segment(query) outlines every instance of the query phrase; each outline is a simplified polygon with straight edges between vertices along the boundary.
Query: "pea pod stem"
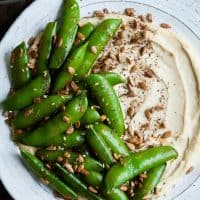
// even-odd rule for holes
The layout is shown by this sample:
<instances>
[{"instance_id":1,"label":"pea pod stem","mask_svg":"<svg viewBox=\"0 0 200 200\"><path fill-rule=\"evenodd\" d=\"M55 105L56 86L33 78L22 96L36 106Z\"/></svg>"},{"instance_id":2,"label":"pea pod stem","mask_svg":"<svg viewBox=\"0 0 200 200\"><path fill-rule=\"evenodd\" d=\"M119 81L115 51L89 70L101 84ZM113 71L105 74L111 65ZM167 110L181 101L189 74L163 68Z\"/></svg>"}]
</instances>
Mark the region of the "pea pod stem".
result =
<instances>
[{"instance_id":1,"label":"pea pod stem","mask_svg":"<svg viewBox=\"0 0 200 200\"><path fill-rule=\"evenodd\" d=\"M61 68L55 78L53 84L52 92L54 93L62 89L67 85L69 84L73 77L74 76L76 75L77 71L81 65L83 61L88 43L86 41L86 43L76 49L72 52L67 60Z\"/></svg>"},{"instance_id":2,"label":"pea pod stem","mask_svg":"<svg viewBox=\"0 0 200 200\"><path fill-rule=\"evenodd\" d=\"M101 173L94 171L88 171L88 174L86 175L80 175L80 177L86 184L87 182L87 185L99 188L102 186L103 182L103 175Z\"/></svg>"},{"instance_id":3,"label":"pea pod stem","mask_svg":"<svg viewBox=\"0 0 200 200\"><path fill-rule=\"evenodd\" d=\"M49 22L46 27L42 36L39 47L39 51L38 53L39 55L37 63L37 73L40 74L44 71L48 69L48 62L52 48L54 37L56 33L57 23L58 22Z\"/></svg>"},{"instance_id":4,"label":"pea pod stem","mask_svg":"<svg viewBox=\"0 0 200 200\"><path fill-rule=\"evenodd\" d=\"M49 67L54 69L58 69L64 62L71 48L77 33L79 18L80 20L80 12L78 3L74 0L65 0L64 2L60 26L57 35L56 39L56 43L50 59Z\"/></svg>"},{"instance_id":5,"label":"pea pod stem","mask_svg":"<svg viewBox=\"0 0 200 200\"><path fill-rule=\"evenodd\" d=\"M104 164L111 165L114 163L114 160L111 152L110 149L106 143L103 139L101 135L94 129L92 125L90 125L86 135L86 138L89 145L93 150L96 154L100 161L104 163Z\"/></svg>"},{"instance_id":6,"label":"pea pod stem","mask_svg":"<svg viewBox=\"0 0 200 200\"><path fill-rule=\"evenodd\" d=\"M98 73L102 76L113 86L120 84L125 82L125 81L119 74L112 72L101 72L103 73Z\"/></svg>"},{"instance_id":7,"label":"pea pod stem","mask_svg":"<svg viewBox=\"0 0 200 200\"><path fill-rule=\"evenodd\" d=\"M84 78L85 75L89 73L89 72L92 68L94 63L101 52L102 51L109 40L115 33L119 27L122 21L120 20L122 19L106 19L98 25L97 26L91 34L88 39L88 46L86 52L84 61L82 64L82 66L78 72L78 79L80 79ZM91 50L95 48L95 52Z\"/></svg>"},{"instance_id":8,"label":"pea pod stem","mask_svg":"<svg viewBox=\"0 0 200 200\"><path fill-rule=\"evenodd\" d=\"M71 95L51 95L53 96L48 96L47 98L43 100L39 103L34 104L26 108L18 113L17 114L11 122L13 128L21 129L29 127L43 119L45 117L50 115L54 113L58 110L60 106L69 101L73 98L72 97Z\"/></svg>"},{"instance_id":9,"label":"pea pod stem","mask_svg":"<svg viewBox=\"0 0 200 200\"><path fill-rule=\"evenodd\" d=\"M118 98L114 90L107 80L105 78L98 74L91 74L87 79L87 81L89 88L91 92L94 96L99 104L103 112L107 117L109 121L111 128L113 128L117 134L117 135L121 136L124 132L125 130L124 119L120 103Z\"/></svg>"},{"instance_id":10,"label":"pea pod stem","mask_svg":"<svg viewBox=\"0 0 200 200\"><path fill-rule=\"evenodd\" d=\"M48 71L45 71L43 74L37 77L28 83L23 87L15 92L14 94L10 96L2 103L4 110L19 110L24 108L32 104L34 99L43 95L44 95L49 88L51 80Z\"/></svg>"},{"instance_id":11,"label":"pea pod stem","mask_svg":"<svg viewBox=\"0 0 200 200\"><path fill-rule=\"evenodd\" d=\"M66 185L56 176L46 168L45 168L43 163L33 155L26 151L22 150L21 149L21 154L25 161L28 166L32 169L34 173L48 182L49 186L50 186L64 197L68 197L72 199L77 199L77 194L70 188Z\"/></svg>"},{"instance_id":12,"label":"pea pod stem","mask_svg":"<svg viewBox=\"0 0 200 200\"><path fill-rule=\"evenodd\" d=\"M140 188L136 188L134 192L135 195L134 196L132 199L133 200L142 200L144 196L145 196L152 193L155 187L156 187L160 180L166 168L166 164L163 164L159 166L151 169L152 170L149 170L147 174L147 178L143 180L142 187Z\"/></svg>"},{"instance_id":13,"label":"pea pod stem","mask_svg":"<svg viewBox=\"0 0 200 200\"><path fill-rule=\"evenodd\" d=\"M112 152L117 154L119 156L126 156L130 154L130 152L121 138L116 135L109 127L102 123L97 123L92 125L91 125L95 131L99 133L110 148Z\"/></svg>"},{"instance_id":14,"label":"pea pod stem","mask_svg":"<svg viewBox=\"0 0 200 200\"><path fill-rule=\"evenodd\" d=\"M20 88L26 83L30 80L31 76L31 73L28 67L28 55L26 46L25 42L23 42L17 46L13 51L11 55L10 64L10 68L12 80L12 85L15 89Z\"/></svg>"},{"instance_id":15,"label":"pea pod stem","mask_svg":"<svg viewBox=\"0 0 200 200\"><path fill-rule=\"evenodd\" d=\"M55 171L63 180L65 182L75 191L79 194L85 197L86 197L91 200L102 200L102 198L95 194L88 191L87 186L75 175L71 173L66 170L61 166L57 163L55 166Z\"/></svg>"},{"instance_id":16,"label":"pea pod stem","mask_svg":"<svg viewBox=\"0 0 200 200\"><path fill-rule=\"evenodd\" d=\"M40 149L36 151L36 155L41 159L44 161L53 162L57 162L58 158L64 156L71 165L76 165L77 163L78 165L77 160L79 156L83 157L84 161L83 160L84 167L86 170L91 171L95 171L99 172L103 170L103 165L98 161L89 156L82 154L77 153L68 151L64 149L65 150L52 150ZM65 156L67 153L67 159Z\"/></svg>"},{"instance_id":17,"label":"pea pod stem","mask_svg":"<svg viewBox=\"0 0 200 200\"><path fill-rule=\"evenodd\" d=\"M46 147L55 144L60 143L64 143L68 141L64 136L63 133L65 131L72 125L78 121L83 115L87 108L88 103L87 98L85 94L81 94L73 99L68 103L66 107L66 111L63 111L59 113L52 118L50 119L43 125L29 133L26 133L18 136L17 138L19 142L27 145L41 147Z\"/></svg>"},{"instance_id":18,"label":"pea pod stem","mask_svg":"<svg viewBox=\"0 0 200 200\"><path fill-rule=\"evenodd\" d=\"M100 120L101 116L100 115L96 109L92 107L88 107L88 108L85 113L80 120L81 125L91 124Z\"/></svg>"},{"instance_id":19,"label":"pea pod stem","mask_svg":"<svg viewBox=\"0 0 200 200\"><path fill-rule=\"evenodd\" d=\"M123 161L117 163L117 164L113 165L106 175L105 179L105 183L106 189L109 193L112 189L120 186L131 179L132 179L141 173L145 171L147 171L154 167L156 167L167 162L167 161L177 157L177 153L175 149L173 147L169 146L160 146L152 148L136 153L135 153L124 158L123 157Z\"/></svg>"},{"instance_id":20,"label":"pea pod stem","mask_svg":"<svg viewBox=\"0 0 200 200\"><path fill-rule=\"evenodd\" d=\"M126 193L121 190L117 188L114 188L111 192L107 193L106 191L103 191L103 193L108 200L129 200L128 195L127 197Z\"/></svg>"}]
</instances>

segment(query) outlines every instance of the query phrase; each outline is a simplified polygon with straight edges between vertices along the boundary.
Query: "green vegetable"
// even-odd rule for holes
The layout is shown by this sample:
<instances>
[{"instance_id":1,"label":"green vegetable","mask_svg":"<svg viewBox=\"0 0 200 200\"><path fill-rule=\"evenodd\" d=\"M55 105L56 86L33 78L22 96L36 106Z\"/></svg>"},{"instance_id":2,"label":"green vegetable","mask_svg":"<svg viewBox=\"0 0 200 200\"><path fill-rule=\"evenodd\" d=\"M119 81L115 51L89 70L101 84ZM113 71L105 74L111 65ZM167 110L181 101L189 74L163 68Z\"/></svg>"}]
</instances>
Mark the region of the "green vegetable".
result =
<instances>
[{"instance_id":1,"label":"green vegetable","mask_svg":"<svg viewBox=\"0 0 200 200\"><path fill-rule=\"evenodd\" d=\"M68 141L63 133L65 131L72 125L78 121L82 116L86 110L87 108L88 103L87 98L85 94L81 94L73 99L68 103L66 107L66 111L63 111L59 113L55 116L49 120L43 125L29 133L22 134L13 139L16 140L21 143L32 146L43 147L49 146L54 144L54 145L62 143L65 145ZM69 138L69 136L73 137L75 135L68 135ZM81 136L76 134L75 136Z\"/></svg>"},{"instance_id":2,"label":"green vegetable","mask_svg":"<svg viewBox=\"0 0 200 200\"><path fill-rule=\"evenodd\" d=\"M28 64L28 57L27 50L25 42L23 42L17 46L13 51L11 55L10 64L10 68L12 80L12 85L15 89L20 88L26 83L30 80L31 76L30 69L29 71Z\"/></svg>"},{"instance_id":3,"label":"green vegetable","mask_svg":"<svg viewBox=\"0 0 200 200\"><path fill-rule=\"evenodd\" d=\"M71 100L73 96L69 95L51 95L53 96L48 96L47 98L43 100L39 103L34 104L23 110L18 113L17 114L12 121L12 127L19 129L29 127L43 119L46 116L48 116L57 111L61 105Z\"/></svg>"},{"instance_id":4,"label":"green vegetable","mask_svg":"<svg viewBox=\"0 0 200 200\"><path fill-rule=\"evenodd\" d=\"M110 128L102 123L97 123L92 125L91 125L95 131L99 133L110 148L113 153L115 153L119 156L126 156L130 154L130 152L126 146L125 144L120 137L119 137L114 133L113 132Z\"/></svg>"},{"instance_id":5,"label":"green vegetable","mask_svg":"<svg viewBox=\"0 0 200 200\"><path fill-rule=\"evenodd\" d=\"M114 86L121 83L124 83L125 81L119 74L112 72L105 72L101 73L98 73L105 78L112 86Z\"/></svg>"},{"instance_id":6,"label":"green vegetable","mask_svg":"<svg viewBox=\"0 0 200 200\"><path fill-rule=\"evenodd\" d=\"M166 164L163 164L159 166L151 169L147 174L147 178L143 180L142 187L140 188L136 188L134 197L131 199L136 200L142 200L144 196L145 196L152 193L155 187L156 187L160 180L166 168Z\"/></svg>"},{"instance_id":7,"label":"green vegetable","mask_svg":"<svg viewBox=\"0 0 200 200\"><path fill-rule=\"evenodd\" d=\"M114 129L116 133L120 136L124 133L125 130L124 119L120 103L118 98L114 90L107 80L105 78L98 74L92 74L87 78L87 82L91 91L91 92L94 96L99 104L103 112L107 117L110 123L110 126Z\"/></svg>"},{"instance_id":8,"label":"green vegetable","mask_svg":"<svg viewBox=\"0 0 200 200\"><path fill-rule=\"evenodd\" d=\"M58 164L55 165L55 170L58 175L73 189L79 194L85 197L86 197L91 200L102 200L102 198L98 196L93 193L89 192L86 185L75 175L69 172L62 167Z\"/></svg>"},{"instance_id":9,"label":"green vegetable","mask_svg":"<svg viewBox=\"0 0 200 200\"><path fill-rule=\"evenodd\" d=\"M77 199L77 196L75 192L61 181L61 180L46 168L45 169L44 164L33 155L27 152L28 151L21 150L21 154L25 161L28 166L32 169L35 174L47 181L48 181L49 186L50 186L64 197L68 197L71 199Z\"/></svg>"},{"instance_id":10,"label":"green vegetable","mask_svg":"<svg viewBox=\"0 0 200 200\"><path fill-rule=\"evenodd\" d=\"M52 92L54 92L54 93L62 89L67 85L69 84L72 79L75 74L76 76L77 71L81 65L84 59L85 54L88 43L86 41L86 43L76 49L72 52L67 60L61 68L56 76L54 81L53 83L53 87Z\"/></svg>"},{"instance_id":11,"label":"green vegetable","mask_svg":"<svg viewBox=\"0 0 200 200\"><path fill-rule=\"evenodd\" d=\"M46 27L42 36L39 47L39 55L37 63L37 73L40 74L44 71L48 69L48 62L52 48L54 37L56 33L57 23L55 22L49 22Z\"/></svg>"},{"instance_id":12,"label":"green vegetable","mask_svg":"<svg viewBox=\"0 0 200 200\"><path fill-rule=\"evenodd\" d=\"M114 188L111 192L107 193L106 191L103 191L103 193L108 200L129 200L129 199L126 194L126 193L117 188Z\"/></svg>"},{"instance_id":13,"label":"green vegetable","mask_svg":"<svg viewBox=\"0 0 200 200\"><path fill-rule=\"evenodd\" d=\"M108 172L105 178L105 184L107 192L112 191L112 189L120 186L129 180L133 179L135 177L141 173L145 171L147 171L154 167L156 167L167 162L167 161L177 157L177 153L175 149L173 147L169 146L158 146L160 147L156 147L152 148L136 153L133 154L124 158L123 157L123 162L119 162L113 166L112 167Z\"/></svg>"},{"instance_id":14,"label":"green vegetable","mask_svg":"<svg viewBox=\"0 0 200 200\"><path fill-rule=\"evenodd\" d=\"M88 24L83 25L83 26L78 28L77 38L76 39L74 43L74 47L73 49L77 47L78 46L82 45L88 38L93 31L95 27L94 26L91 22L86 23Z\"/></svg>"},{"instance_id":15,"label":"green vegetable","mask_svg":"<svg viewBox=\"0 0 200 200\"><path fill-rule=\"evenodd\" d=\"M103 175L101 173L94 171L88 171L89 174L87 175L80 175L81 179L90 186L96 187L100 188L103 182Z\"/></svg>"},{"instance_id":16,"label":"green vegetable","mask_svg":"<svg viewBox=\"0 0 200 200\"><path fill-rule=\"evenodd\" d=\"M78 23L80 18L79 4L75 1L77 0L65 0L64 3L63 8L63 12L61 17L61 21L58 33L57 32L56 44L50 58L50 62L49 67L52 68L56 69L60 67L64 62L67 56L68 55L74 41L78 27Z\"/></svg>"},{"instance_id":17,"label":"green vegetable","mask_svg":"<svg viewBox=\"0 0 200 200\"><path fill-rule=\"evenodd\" d=\"M23 109L23 108L32 104L34 99L43 95L44 95L49 88L50 84L50 76L48 72L46 70L43 74L37 77L28 83L22 88L18 90L12 95L10 96L2 103L4 110L16 110Z\"/></svg>"},{"instance_id":18,"label":"green vegetable","mask_svg":"<svg viewBox=\"0 0 200 200\"><path fill-rule=\"evenodd\" d=\"M77 71L78 75L79 80L80 79L84 78L85 75L89 73L89 72L92 68L94 63L101 52L109 40L115 33L119 27L122 21L121 19L106 19L98 25L97 26L94 30L89 37L87 41L89 42L85 56L84 62L82 63L82 67Z\"/></svg>"},{"instance_id":19,"label":"green vegetable","mask_svg":"<svg viewBox=\"0 0 200 200\"><path fill-rule=\"evenodd\" d=\"M100 120L100 115L97 110L93 107L91 106L92 107L88 107L88 108L83 116L80 120L81 125L90 124L91 124Z\"/></svg>"},{"instance_id":20,"label":"green vegetable","mask_svg":"<svg viewBox=\"0 0 200 200\"><path fill-rule=\"evenodd\" d=\"M80 154L77 153L64 150L53 150L39 149L41 150L37 150L36 155L44 161L57 162L58 158L58 157L62 157L65 156L67 160L70 164L74 165L78 164L78 162L77 160L79 156L80 155L84 158L83 165L84 163L84 168L89 171L98 171L98 172L103 170L103 166L101 163L89 156L87 156ZM64 155L67 154L67 157Z\"/></svg>"},{"instance_id":21,"label":"green vegetable","mask_svg":"<svg viewBox=\"0 0 200 200\"><path fill-rule=\"evenodd\" d=\"M104 164L111 165L114 163L114 158L113 160L112 154L109 147L104 140L100 133L96 131L92 125L90 125L86 135L86 138L88 143L95 153L97 157L98 157L100 161L104 163Z\"/></svg>"}]
</instances>

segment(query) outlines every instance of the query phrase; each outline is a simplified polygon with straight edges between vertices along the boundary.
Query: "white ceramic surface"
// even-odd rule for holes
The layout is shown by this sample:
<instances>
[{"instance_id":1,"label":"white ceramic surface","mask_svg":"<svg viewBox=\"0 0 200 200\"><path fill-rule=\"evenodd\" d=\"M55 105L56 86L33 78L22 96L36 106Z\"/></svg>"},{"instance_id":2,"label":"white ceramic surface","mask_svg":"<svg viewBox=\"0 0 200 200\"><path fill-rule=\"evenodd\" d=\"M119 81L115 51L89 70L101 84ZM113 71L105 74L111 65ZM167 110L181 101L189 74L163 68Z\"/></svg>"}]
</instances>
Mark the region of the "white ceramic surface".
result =
<instances>
[{"instance_id":1,"label":"white ceramic surface","mask_svg":"<svg viewBox=\"0 0 200 200\"><path fill-rule=\"evenodd\" d=\"M134 7L140 14L150 12L155 16L156 23L165 22L169 23L173 26L175 31L186 37L188 41L193 45L197 52L200 52L200 40L197 38L200 37L200 27L199 23L200 17L199 12L200 4L200 0L192 0L188 1L180 0L175 1L173 0L142 0L133 1L117 0L103 1L105 0L80 0L81 12L81 16L88 16L95 10L106 8L113 11L122 11L127 7ZM0 116L0 177L6 187L15 200L51 200L55 199L52 195L51 190L41 184L37 180L23 165L18 153L18 150L15 145L11 142L9 130L2 116ZM0 44L0 102L5 98L9 90L10 85L7 70L10 50L18 43L23 40L27 41L30 37L35 35L38 31L42 30L47 22L57 18L62 0L37 0L28 8L27 8L11 27L3 39ZM195 200L199 200L200 190L200 178L198 179L200 172L200 167L199 167L174 188L165 200L177 198L175 200L186 200L190 199ZM172 16L176 16L179 20L178 20Z\"/></svg>"}]
</instances>

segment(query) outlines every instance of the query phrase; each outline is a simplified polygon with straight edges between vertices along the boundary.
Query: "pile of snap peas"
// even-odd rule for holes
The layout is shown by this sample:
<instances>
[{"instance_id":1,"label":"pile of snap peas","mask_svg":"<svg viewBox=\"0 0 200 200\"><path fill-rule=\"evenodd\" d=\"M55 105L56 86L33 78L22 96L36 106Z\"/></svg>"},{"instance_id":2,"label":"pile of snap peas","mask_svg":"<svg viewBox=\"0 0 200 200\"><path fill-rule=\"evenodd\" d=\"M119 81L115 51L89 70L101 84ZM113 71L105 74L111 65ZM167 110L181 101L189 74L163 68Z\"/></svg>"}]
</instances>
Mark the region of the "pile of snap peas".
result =
<instances>
[{"instance_id":1,"label":"pile of snap peas","mask_svg":"<svg viewBox=\"0 0 200 200\"><path fill-rule=\"evenodd\" d=\"M126 200L130 199L138 200L151 193L159 182L166 168L166 162L177 157L177 151L172 146L158 146L134 153L129 150L121 138L125 131L124 119L119 99L112 87L125 81L120 75L112 72L91 74L91 70L94 63L107 43L117 31L122 21L118 19L105 19L96 26L90 22L79 28L80 13L79 6L76 0L65 0L63 3L61 19L59 25L55 22L49 22L43 32L38 51L36 74L31 72L28 66L29 56L25 41L18 45L11 54L10 66L12 85L14 91L2 104L4 111L14 112L8 123L14 131L11 140L21 144L36 147L36 151L34 155L21 148L21 155L24 159L26 164L30 168L51 187L64 197L70 199L77 199L80 195L92 200ZM132 196L120 189L123 184L127 185L143 172L147 172L147 177L140 188L136 187Z\"/></svg>"}]
</instances>

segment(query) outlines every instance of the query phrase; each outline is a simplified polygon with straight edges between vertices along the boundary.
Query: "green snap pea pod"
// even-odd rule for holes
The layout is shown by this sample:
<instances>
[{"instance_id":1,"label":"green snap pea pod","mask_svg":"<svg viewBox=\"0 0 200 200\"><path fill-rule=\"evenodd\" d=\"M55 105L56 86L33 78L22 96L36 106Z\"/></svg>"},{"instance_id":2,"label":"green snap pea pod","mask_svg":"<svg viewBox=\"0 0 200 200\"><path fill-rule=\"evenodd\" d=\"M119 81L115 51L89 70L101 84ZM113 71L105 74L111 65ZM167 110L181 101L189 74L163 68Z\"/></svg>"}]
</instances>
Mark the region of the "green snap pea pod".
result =
<instances>
[{"instance_id":1,"label":"green snap pea pod","mask_svg":"<svg viewBox=\"0 0 200 200\"><path fill-rule=\"evenodd\" d=\"M74 41L74 45L73 49L77 47L78 46L79 46L85 42L88 38L94 29L96 27L90 22L86 23L88 24L83 25L83 26L78 28L77 38L75 42Z\"/></svg>"},{"instance_id":2,"label":"green snap pea pod","mask_svg":"<svg viewBox=\"0 0 200 200\"><path fill-rule=\"evenodd\" d=\"M63 182L56 176L46 168L45 168L43 163L33 155L27 152L28 151L21 150L21 154L24 159L26 163L33 171L33 172L41 178L48 181L49 186L50 186L64 197L67 197L71 199L77 199L77 197L76 193Z\"/></svg>"},{"instance_id":3,"label":"green snap pea pod","mask_svg":"<svg viewBox=\"0 0 200 200\"><path fill-rule=\"evenodd\" d=\"M126 156L130 154L130 152L126 146L125 144L120 137L119 137L114 133L113 132L108 126L102 123L98 123L91 125L95 131L99 133L110 148L111 149L113 153L115 153L120 156Z\"/></svg>"},{"instance_id":4,"label":"green snap pea pod","mask_svg":"<svg viewBox=\"0 0 200 200\"><path fill-rule=\"evenodd\" d=\"M75 191L79 194L85 197L86 197L91 200L102 200L102 198L91 192L89 192L87 186L75 175L69 172L62 167L57 163L55 166L55 171L63 180L65 182Z\"/></svg>"},{"instance_id":5,"label":"green snap pea pod","mask_svg":"<svg viewBox=\"0 0 200 200\"><path fill-rule=\"evenodd\" d=\"M74 41L78 27L78 23L80 18L80 12L78 3L74 0L65 0L64 2L62 15L61 17L61 21L58 33L57 32L57 37L55 46L51 56L50 59L49 67L52 68L56 69L60 67L64 62L67 56L68 55Z\"/></svg>"},{"instance_id":6,"label":"green snap pea pod","mask_svg":"<svg viewBox=\"0 0 200 200\"><path fill-rule=\"evenodd\" d=\"M87 184L90 186L96 187L100 188L103 182L103 175L101 173L94 171L88 171L89 174L87 175L80 175L81 179Z\"/></svg>"},{"instance_id":7,"label":"green snap pea pod","mask_svg":"<svg viewBox=\"0 0 200 200\"><path fill-rule=\"evenodd\" d=\"M114 188L111 192L107 193L106 191L103 191L103 193L108 200L129 200L129 199L126 194L126 193L117 188Z\"/></svg>"},{"instance_id":8,"label":"green snap pea pod","mask_svg":"<svg viewBox=\"0 0 200 200\"><path fill-rule=\"evenodd\" d=\"M42 36L39 47L39 55L37 63L37 73L40 74L44 71L48 69L48 62L52 48L53 42L54 37L56 33L57 23L55 22L49 22L46 27Z\"/></svg>"},{"instance_id":9,"label":"green snap pea pod","mask_svg":"<svg viewBox=\"0 0 200 200\"><path fill-rule=\"evenodd\" d=\"M122 19L106 19L98 25L97 26L94 30L89 37L87 41L89 42L86 53L84 61L82 64L82 66L78 72L77 70L78 76L79 80L80 79L84 78L85 75L89 73L89 72L92 68L94 63L101 52L109 40L115 33L119 27L122 21L120 20Z\"/></svg>"},{"instance_id":10,"label":"green snap pea pod","mask_svg":"<svg viewBox=\"0 0 200 200\"><path fill-rule=\"evenodd\" d=\"M113 128L118 135L121 136L124 132L125 130L124 119L120 103L118 98L114 90L107 80L105 78L98 74L92 74L87 78L87 82L91 91L91 92L94 96L99 104L102 110L109 120L111 128Z\"/></svg>"},{"instance_id":11,"label":"green snap pea pod","mask_svg":"<svg viewBox=\"0 0 200 200\"><path fill-rule=\"evenodd\" d=\"M12 84L14 88L19 88L21 87L30 80L31 76L31 73L28 67L28 57L27 50L25 42L23 42L17 46L13 51L11 55L10 63L10 67L12 80Z\"/></svg>"},{"instance_id":12,"label":"green snap pea pod","mask_svg":"<svg viewBox=\"0 0 200 200\"><path fill-rule=\"evenodd\" d=\"M62 134L65 131L73 124L77 122L82 116L86 110L87 108L88 103L87 98L85 94L81 94L73 99L68 103L66 107L66 111L63 111L59 113L52 118L50 119L44 124L38 128L29 133L18 135L16 139L21 143L32 146L42 147L46 147L52 145L56 145L61 144L65 145L68 142L67 137L72 137L73 139L73 134L66 136ZM78 133L76 136L81 137Z\"/></svg>"},{"instance_id":13,"label":"green snap pea pod","mask_svg":"<svg viewBox=\"0 0 200 200\"><path fill-rule=\"evenodd\" d=\"M12 95L10 96L2 103L4 110L17 110L22 109L27 106L31 105L33 102L34 98L40 97L46 93L46 92L49 88L51 80L49 74L46 70L43 74L37 77L28 83L22 88L18 90Z\"/></svg>"},{"instance_id":14,"label":"green snap pea pod","mask_svg":"<svg viewBox=\"0 0 200 200\"><path fill-rule=\"evenodd\" d=\"M90 124L94 123L95 122L99 121L101 116L100 115L96 109L92 107L88 107L88 108L83 116L80 120L81 125Z\"/></svg>"},{"instance_id":15,"label":"green snap pea pod","mask_svg":"<svg viewBox=\"0 0 200 200\"><path fill-rule=\"evenodd\" d=\"M46 116L48 116L57 111L61 105L71 100L73 96L69 95L51 95L53 96L48 96L47 98L43 100L39 103L34 104L23 110L18 113L11 122L12 126L13 127L19 129L25 128L29 127L43 119Z\"/></svg>"},{"instance_id":16,"label":"green snap pea pod","mask_svg":"<svg viewBox=\"0 0 200 200\"><path fill-rule=\"evenodd\" d=\"M114 160L111 152L110 149L106 143L103 139L103 138L100 133L99 133L94 129L92 125L91 124L87 132L86 137L88 143L95 153L101 162L105 163L103 164L112 165L114 162Z\"/></svg>"},{"instance_id":17,"label":"green snap pea pod","mask_svg":"<svg viewBox=\"0 0 200 200\"><path fill-rule=\"evenodd\" d=\"M151 148L131 155L124 158L123 159L123 163L122 161L117 163L118 164L113 165L106 175L105 180L105 184L107 192L112 191L112 189L120 186L129 180L132 179L141 173L145 171L147 171L154 167L156 167L167 162L167 161L177 157L177 153L175 149L173 147L169 146L160 146L152 148Z\"/></svg>"},{"instance_id":18,"label":"green snap pea pod","mask_svg":"<svg viewBox=\"0 0 200 200\"><path fill-rule=\"evenodd\" d=\"M112 72L103 72L99 74L104 77L112 86L114 86L121 83L124 83L125 81L119 74Z\"/></svg>"},{"instance_id":19,"label":"green snap pea pod","mask_svg":"<svg viewBox=\"0 0 200 200\"><path fill-rule=\"evenodd\" d=\"M151 169L147 174L147 178L143 180L142 187L140 188L136 188L135 192L133 193L135 194L133 198L131 199L136 200L142 200L144 196L145 196L152 193L152 192L159 182L166 168L166 164L164 164L157 167Z\"/></svg>"},{"instance_id":20,"label":"green snap pea pod","mask_svg":"<svg viewBox=\"0 0 200 200\"><path fill-rule=\"evenodd\" d=\"M86 43L74 50L67 60L61 68L56 76L54 81L53 84L52 92L54 92L54 93L62 89L67 85L69 84L73 77L76 73L76 72L81 65L84 59L85 54L88 43L86 41Z\"/></svg>"},{"instance_id":21,"label":"green snap pea pod","mask_svg":"<svg viewBox=\"0 0 200 200\"><path fill-rule=\"evenodd\" d=\"M75 165L77 164L77 160L79 155L81 155L84 159L84 163L83 161L84 167L85 169L89 171L91 170L94 171L98 171L98 172L103 170L103 165L101 163L89 156L87 156L73 152L71 152L64 150L51 150L41 149L36 151L36 155L44 161L57 162L58 158L59 157L63 157L66 152L67 152L67 158L66 158L70 164Z\"/></svg>"},{"instance_id":22,"label":"green snap pea pod","mask_svg":"<svg viewBox=\"0 0 200 200\"><path fill-rule=\"evenodd\" d=\"M84 144L77 148L74 148L75 152L76 150L77 152L87 156L90 156L91 154L87 143L84 143Z\"/></svg>"}]
</instances>

